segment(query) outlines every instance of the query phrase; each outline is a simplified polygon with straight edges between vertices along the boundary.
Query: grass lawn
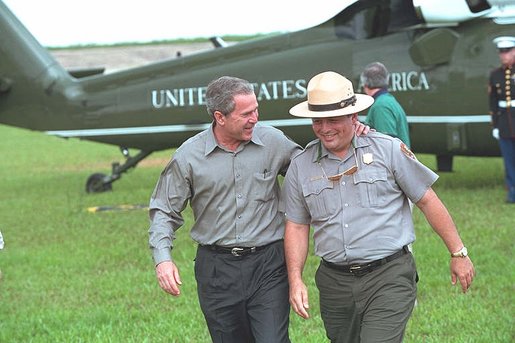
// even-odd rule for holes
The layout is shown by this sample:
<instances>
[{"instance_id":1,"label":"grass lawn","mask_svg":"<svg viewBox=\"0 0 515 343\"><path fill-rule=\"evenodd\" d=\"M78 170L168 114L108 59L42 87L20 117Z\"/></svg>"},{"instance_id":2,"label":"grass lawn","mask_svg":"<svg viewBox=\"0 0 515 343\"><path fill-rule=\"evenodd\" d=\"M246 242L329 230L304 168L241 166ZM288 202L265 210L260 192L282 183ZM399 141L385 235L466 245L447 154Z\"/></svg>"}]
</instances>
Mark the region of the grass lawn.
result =
<instances>
[{"instance_id":1,"label":"grass lawn","mask_svg":"<svg viewBox=\"0 0 515 343\"><path fill-rule=\"evenodd\" d=\"M112 185L115 191L99 194L85 194L85 181L90 174L97 172L109 173L111 162L122 160L122 156L116 147L74 140L65 140L0 125L0 180L0 229L6 243L0 255L0 342L210 342L209 336L197 299L193 268L193 259L196 247L189 237L192 216L189 210L185 212L186 224L178 233L174 255L181 271L183 283L181 297L174 298L161 291L156 281L147 242L148 218L145 210L89 212L88 208L95 206L146 205L159 175L173 150L156 153ZM414 250L420 277L417 306L408 325L404 342L515 342L514 318L514 293L515 275L512 261L515 226L515 206L504 204L503 167L501 158L463 158L457 157L453 173L443 173L435 188L453 216L476 268L477 276L469 293L463 295L459 287L451 287L448 253L444 245L428 225L418 209L414 210L417 238ZM310 287L311 319L303 320L292 313L290 331L292 342L327 342L318 309L317 291L312 279L319 260L310 255L305 272L305 280ZM419 159L434 169L434 156L418 155Z\"/></svg>"}]
</instances>

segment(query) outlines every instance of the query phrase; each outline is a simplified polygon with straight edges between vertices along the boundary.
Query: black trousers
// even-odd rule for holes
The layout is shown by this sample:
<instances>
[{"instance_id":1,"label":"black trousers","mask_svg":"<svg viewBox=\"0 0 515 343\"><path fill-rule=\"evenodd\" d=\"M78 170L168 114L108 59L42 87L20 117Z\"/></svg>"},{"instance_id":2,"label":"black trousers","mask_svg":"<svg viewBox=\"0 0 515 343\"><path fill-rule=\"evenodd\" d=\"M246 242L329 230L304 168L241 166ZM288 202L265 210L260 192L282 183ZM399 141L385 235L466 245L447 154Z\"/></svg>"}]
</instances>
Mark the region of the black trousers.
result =
<instances>
[{"instance_id":1,"label":"black trousers","mask_svg":"<svg viewBox=\"0 0 515 343\"><path fill-rule=\"evenodd\" d=\"M283 242L279 241L253 253L243 256L234 256L230 254L217 252L205 247L199 246L195 261L195 274L200 305L207 323L213 343L223 343L286 343L290 342L288 332L290 306L289 301L289 288L285 263Z\"/></svg>"}]
</instances>

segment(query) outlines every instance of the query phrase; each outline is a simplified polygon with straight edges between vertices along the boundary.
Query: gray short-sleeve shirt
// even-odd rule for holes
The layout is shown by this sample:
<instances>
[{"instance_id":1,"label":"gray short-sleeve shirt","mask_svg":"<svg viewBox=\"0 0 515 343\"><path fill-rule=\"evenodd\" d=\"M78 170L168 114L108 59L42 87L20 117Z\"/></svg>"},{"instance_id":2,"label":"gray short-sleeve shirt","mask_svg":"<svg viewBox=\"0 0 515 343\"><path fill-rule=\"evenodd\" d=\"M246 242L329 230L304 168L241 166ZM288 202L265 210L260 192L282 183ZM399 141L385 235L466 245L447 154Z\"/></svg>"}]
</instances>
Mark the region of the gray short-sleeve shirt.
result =
<instances>
[{"instance_id":1,"label":"gray short-sleeve shirt","mask_svg":"<svg viewBox=\"0 0 515 343\"><path fill-rule=\"evenodd\" d=\"M408 199L416 203L438 178L436 174L419 162L400 140L383 134L373 132L365 136L355 137L349 151L343 160L328 152L318 140L311 142L304 151L293 159L285 179L283 191L286 208L286 219L301 224L310 224L314 229L315 254L330 262L343 264L368 262L391 255L415 239L411 212ZM352 168L355 164L358 168L354 174L342 176L338 181L331 181L327 178Z\"/></svg>"}]
</instances>

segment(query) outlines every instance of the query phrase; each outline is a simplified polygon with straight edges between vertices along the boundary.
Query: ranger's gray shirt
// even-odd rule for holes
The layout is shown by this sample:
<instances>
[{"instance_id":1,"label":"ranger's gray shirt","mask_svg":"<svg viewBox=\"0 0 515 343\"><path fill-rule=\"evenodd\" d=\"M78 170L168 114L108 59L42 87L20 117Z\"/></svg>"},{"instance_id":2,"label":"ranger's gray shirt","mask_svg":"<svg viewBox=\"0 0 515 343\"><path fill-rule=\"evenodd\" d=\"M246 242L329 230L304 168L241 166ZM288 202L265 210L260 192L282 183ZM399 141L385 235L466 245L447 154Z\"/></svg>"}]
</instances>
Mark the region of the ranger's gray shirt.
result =
<instances>
[{"instance_id":1,"label":"ranger's gray shirt","mask_svg":"<svg viewBox=\"0 0 515 343\"><path fill-rule=\"evenodd\" d=\"M190 201L195 222L190 233L193 240L203 245L237 246L244 247L261 246L283 238L284 232L284 216L280 207L280 190L277 178L278 174L285 175L292 156L299 151L300 147L275 128L258 125L254 126L253 137L249 142L240 145L234 153L218 145L211 127L189 139L177 149L172 159L162 173L151 198L149 208L151 224L149 231L149 244L156 264L171 259L171 250L174 232L185 223L181 214Z\"/></svg>"},{"instance_id":2,"label":"ranger's gray shirt","mask_svg":"<svg viewBox=\"0 0 515 343\"><path fill-rule=\"evenodd\" d=\"M351 147L343 160L328 152L318 140L311 142L304 151L293 159L283 185L284 198L287 219L298 224L311 224L314 229L315 254L330 262L341 264L365 263L391 255L415 239L411 212L408 198L416 204L437 179L437 175L418 161L400 140L378 133L372 132L365 136L355 137ZM351 175L345 175L338 181L330 181L326 176L337 175L356 164L358 171ZM354 156L354 146L356 150L356 162Z\"/></svg>"}]
</instances>

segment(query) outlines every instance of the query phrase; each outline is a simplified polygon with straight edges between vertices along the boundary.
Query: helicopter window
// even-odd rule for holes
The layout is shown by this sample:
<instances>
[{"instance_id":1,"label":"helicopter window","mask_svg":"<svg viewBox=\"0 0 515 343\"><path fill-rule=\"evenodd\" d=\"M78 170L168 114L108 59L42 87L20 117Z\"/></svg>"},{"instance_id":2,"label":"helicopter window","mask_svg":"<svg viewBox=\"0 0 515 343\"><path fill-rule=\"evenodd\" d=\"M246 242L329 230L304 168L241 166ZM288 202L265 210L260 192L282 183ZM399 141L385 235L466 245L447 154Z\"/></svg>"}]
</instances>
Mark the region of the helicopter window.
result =
<instances>
[{"instance_id":1,"label":"helicopter window","mask_svg":"<svg viewBox=\"0 0 515 343\"><path fill-rule=\"evenodd\" d=\"M391 1L391 8L392 14L391 19L388 30L390 32L396 31L412 26L420 24L423 22L416 13L415 9L411 0L402 0L398 1Z\"/></svg>"},{"instance_id":2,"label":"helicopter window","mask_svg":"<svg viewBox=\"0 0 515 343\"><path fill-rule=\"evenodd\" d=\"M344 38L357 39L364 39L369 38L372 36L374 29L374 23L376 8L376 6L369 7L369 1L359 1L354 4L340 13L335 19L335 27L337 36Z\"/></svg>"},{"instance_id":3,"label":"helicopter window","mask_svg":"<svg viewBox=\"0 0 515 343\"><path fill-rule=\"evenodd\" d=\"M353 40L370 38L382 36L390 32L396 31L406 27L418 24L421 22L417 16L410 0L385 0L381 1L375 0L361 0L348 7L338 14L335 19L335 31L337 36L341 38L348 38Z\"/></svg>"},{"instance_id":4,"label":"helicopter window","mask_svg":"<svg viewBox=\"0 0 515 343\"><path fill-rule=\"evenodd\" d=\"M471 12L476 13L492 8L486 0L466 0L467 4L470 9Z\"/></svg>"}]
</instances>

